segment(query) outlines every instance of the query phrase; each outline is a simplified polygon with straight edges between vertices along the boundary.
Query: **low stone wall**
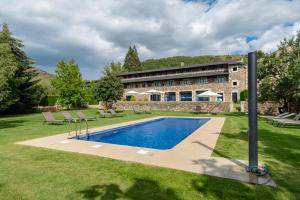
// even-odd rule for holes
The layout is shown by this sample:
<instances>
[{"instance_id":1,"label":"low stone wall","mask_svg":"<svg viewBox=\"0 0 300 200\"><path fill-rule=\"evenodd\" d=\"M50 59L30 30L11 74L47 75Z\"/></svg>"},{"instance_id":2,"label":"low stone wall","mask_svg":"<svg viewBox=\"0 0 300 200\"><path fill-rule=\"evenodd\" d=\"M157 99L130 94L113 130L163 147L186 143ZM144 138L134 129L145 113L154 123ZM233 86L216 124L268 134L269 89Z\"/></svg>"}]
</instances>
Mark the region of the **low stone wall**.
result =
<instances>
[{"instance_id":1,"label":"low stone wall","mask_svg":"<svg viewBox=\"0 0 300 200\"><path fill-rule=\"evenodd\" d=\"M132 110L134 105L143 106L149 106L154 110L160 110L181 111L194 111L196 107L197 106L201 106L201 111L206 112L212 111L213 109L217 109L221 111L222 112L230 112L230 102L214 103L216 102L148 102L138 101L134 102L126 101L118 101L115 106L117 109L126 110Z\"/></svg>"},{"instance_id":2,"label":"low stone wall","mask_svg":"<svg viewBox=\"0 0 300 200\"><path fill-rule=\"evenodd\" d=\"M267 102L262 102L258 103L257 108L259 114L266 115L275 115L279 114L279 110L280 104L276 102L272 102L271 101ZM242 101L241 104L241 111L244 112L248 112L248 102L246 101Z\"/></svg>"}]
</instances>

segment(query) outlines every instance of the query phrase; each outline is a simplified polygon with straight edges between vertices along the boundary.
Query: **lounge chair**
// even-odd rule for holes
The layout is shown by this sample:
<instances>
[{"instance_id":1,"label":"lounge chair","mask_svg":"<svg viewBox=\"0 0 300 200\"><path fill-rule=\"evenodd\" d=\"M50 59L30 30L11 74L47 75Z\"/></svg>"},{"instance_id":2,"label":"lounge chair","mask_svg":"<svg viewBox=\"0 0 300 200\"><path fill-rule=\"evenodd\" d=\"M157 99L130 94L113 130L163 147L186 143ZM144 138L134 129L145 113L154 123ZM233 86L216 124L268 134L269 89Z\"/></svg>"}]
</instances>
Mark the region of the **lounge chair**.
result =
<instances>
[{"instance_id":1,"label":"lounge chair","mask_svg":"<svg viewBox=\"0 0 300 200\"><path fill-rule=\"evenodd\" d=\"M42 112L42 116L43 114L44 119L43 123L54 124L62 124L65 122L62 120L56 120L51 112Z\"/></svg>"},{"instance_id":2,"label":"lounge chair","mask_svg":"<svg viewBox=\"0 0 300 200\"><path fill-rule=\"evenodd\" d=\"M100 115L100 117L104 117L102 118L109 117L113 117L112 114L108 113L105 113L104 110L98 110L98 111Z\"/></svg>"},{"instance_id":3,"label":"lounge chair","mask_svg":"<svg viewBox=\"0 0 300 200\"><path fill-rule=\"evenodd\" d=\"M285 112L276 116L259 116L260 118L268 120L278 119L283 117L284 116L289 114L289 112Z\"/></svg>"},{"instance_id":4,"label":"lounge chair","mask_svg":"<svg viewBox=\"0 0 300 200\"><path fill-rule=\"evenodd\" d=\"M151 107L149 106L143 106L143 112L147 114L151 114L152 112L151 111Z\"/></svg>"},{"instance_id":5,"label":"lounge chair","mask_svg":"<svg viewBox=\"0 0 300 200\"><path fill-rule=\"evenodd\" d=\"M278 118L275 118L271 119L271 123L273 124L277 122L277 120L286 119L287 119L296 115L296 113L291 113L286 115L285 115Z\"/></svg>"},{"instance_id":6,"label":"lounge chair","mask_svg":"<svg viewBox=\"0 0 300 200\"><path fill-rule=\"evenodd\" d=\"M219 108L218 107L214 108L211 112L211 114L216 115L221 112Z\"/></svg>"},{"instance_id":7,"label":"lounge chair","mask_svg":"<svg viewBox=\"0 0 300 200\"><path fill-rule=\"evenodd\" d=\"M300 125L300 113L298 114L292 119L285 118L283 119L274 119L274 123L278 125L276 126L293 125Z\"/></svg>"},{"instance_id":8,"label":"lounge chair","mask_svg":"<svg viewBox=\"0 0 300 200\"><path fill-rule=\"evenodd\" d=\"M73 118L71 114L69 112L65 111L66 112L62 112L62 114L64 118L65 123L66 122L70 122L68 123L72 122L76 122L80 121L80 118Z\"/></svg>"},{"instance_id":9,"label":"lounge chair","mask_svg":"<svg viewBox=\"0 0 300 200\"><path fill-rule=\"evenodd\" d=\"M143 112L138 109L140 108L136 105L134 105L133 108L134 113L137 114L142 114Z\"/></svg>"},{"instance_id":10,"label":"lounge chair","mask_svg":"<svg viewBox=\"0 0 300 200\"><path fill-rule=\"evenodd\" d=\"M117 113L114 111L116 110L110 109L107 110L111 113L112 116L121 117L125 116L125 114Z\"/></svg>"},{"instance_id":11,"label":"lounge chair","mask_svg":"<svg viewBox=\"0 0 300 200\"><path fill-rule=\"evenodd\" d=\"M194 111L193 112L194 114L198 114L201 113L201 106L196 106Z\"/></svg>"},{"instance_id":12,"label":"lounge chair","mask_svg":"<svg viewBox=\"0 0 300 200\"><path fill-rule=\"evenodd\" d=\"M96 117L90 117L86 116L83 112L79 111L76 113L78 118L82 120L91 121L96 120Z\"/></svg>"}]
</instances>

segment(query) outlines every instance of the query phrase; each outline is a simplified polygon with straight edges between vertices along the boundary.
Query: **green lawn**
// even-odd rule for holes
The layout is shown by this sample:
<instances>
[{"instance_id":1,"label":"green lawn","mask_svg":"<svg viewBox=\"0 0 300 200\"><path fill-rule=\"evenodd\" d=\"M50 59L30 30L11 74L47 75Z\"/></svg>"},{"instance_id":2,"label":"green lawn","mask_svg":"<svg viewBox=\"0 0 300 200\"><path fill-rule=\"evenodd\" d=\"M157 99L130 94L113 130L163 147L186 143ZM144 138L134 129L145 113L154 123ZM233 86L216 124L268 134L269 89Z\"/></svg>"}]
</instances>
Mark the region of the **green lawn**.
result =
<instances>
[{"instance_id":1,"label":"green lawn","mask_svg":"<svg viewBox=\"0 0 300 200\"><path fill-rule=\"evenodd\" d=\"M8 200L13 199L107 199L135 199L139 200L162 199L170 200L183 199L193 200L198 199L264 199L268 200L277 199L299 199L300 195L300 129L295 127L283 128L278 128L261 121L259 123L259 159L270 166L275 180L279 187L275 189L270 187L251 185L231 180L207 176L169 169L149 166L94 156L17 145L13 142L66 132L66 125L42 125L41 113L36 114L0 117L0 199ZM246 133L247 119L245 115L233 114L224 114L226 121L213 156L220 156L241 159L247 159L247 137ZM157 111L150 115L145 114L134 114L128 110L127 116L108 119L101 119L90 123L91 127L100 126L159 115L177 115L194 116L194 114L179 112L167 112ZM96 109L83 110L90 115L96 115ZM55 114L59 118L60 112Z\"/></svg>"}]
</instances>

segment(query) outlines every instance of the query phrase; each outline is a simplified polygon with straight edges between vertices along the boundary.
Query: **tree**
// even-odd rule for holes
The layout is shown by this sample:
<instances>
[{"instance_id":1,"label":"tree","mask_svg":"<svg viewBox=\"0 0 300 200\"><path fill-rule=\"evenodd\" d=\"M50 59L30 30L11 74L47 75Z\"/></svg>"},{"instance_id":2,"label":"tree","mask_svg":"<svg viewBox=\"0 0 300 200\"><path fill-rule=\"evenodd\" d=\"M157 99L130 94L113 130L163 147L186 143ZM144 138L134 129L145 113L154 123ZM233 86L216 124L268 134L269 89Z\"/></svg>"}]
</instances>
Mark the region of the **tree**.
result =
<instances>
[{"instance_id":1,"label":"tree","mask_svg":"<svg viewBox=\"0 0 300 200\"><path fill-rule=\"evenodd\" d=\"M53 86L56 88L59 93L58 102L65 106L69 109L71 107L80 107L85 105L88 101L88 94L87 89L83 80L82 79L80 71L78 65L74 62L76 61L72 60L67 63L66 63L62 60L57 63L56 70L56 75L54 79L52 81Z\"/></svg>"},{"instance_id":2,"label":"tree","mask_svg":"<svg viewBox=\"0 0 300 200\"><path fill-rule=\"evenodd\" d=\"M22 41L18 39L13 37L11 32L10 32L7 24L3 24L2 29L0 32L1 56L0 58L1 62L1 71L7 69L13 69L9 72L1 75L3 80L7 80L1 84L6 86L6 92L10 91L8 96L3 96L1 101L5 101L10 103L0 109L0 112L11 113L17 113L30 111L34 105L37 105L40 99L41 90L37 82L32 79L36 74L32 71L29 70L33 62L26 54L22 49L24 46ZM9 99L13 97L13 100Z\"/></svg>"},{"instance_id":3,"label":"tree","mask_svg":"<svg viewBox=\"0 0 300 200\"><path fill-rule=\"evenodd\" d=\"M14 56L9 45L7 44L0 43L0 95L0 112L6 110L18 100L14 95L13 93L13 89L11 86L13 79L15 73L17 69L17 64Z\"/></svg>"},{"instance_id":4,"label":"tree","mask_svg":"<svg viewBox=\"0 0 300 200\"><path fill-rule=\"evenodd\" d=\"M117 62L119 63L115 63L112 61L110 65L106 65L104 68L103 73L105 75L107 75L111 73L117 76L118 76L123 72L124 72L123 68L121 64L122 63Z\"/></svg>"},{"instance_id":5,"label":"tree","mask_svg":"<svg viewBox=\"0 0 300 200\"><path fill-rule=\"evenodd\" d=\"M137 50L135 46L135 45L132 47L130 46L127 53L124 61L124 65L123 66L126 71L137 71L142 70L141 65L141 63L139 59Z\"/></svg>"},{"instance_id":6,"label":"tree","mask_svg":"<svg viewBox=\"0 0 300 200\"><path fill-rule=\"evenodd\" d=\"M300 32L295 37L288 40L284 39L280 44L277 51L272 53L263 55L259 62L258 75L258 79L260 80L259 87L259 97L261 101L271 100L276 101L282 104L285 110L287 110L289 102L295 102L299 98L300 90Z\"/></svg>"},{"instance_id":7,"label":"tree","mask_svg":"<svg viewBox=\"0 0 300 200\"><path fill-rule=\"evenodd\" d=\"M116 67L116 64L113 63L109 66L105 67L103 72L104 76L97 82L95 86L95 90L94 94L97 101L101 101L104 103L106 108L112 108L113 104L115 103L122 98L124 90L123 89L123 85L121 82L121 78L118 76L120 72L118 67ZM117 64L117 66L120 66L120 64Z\"/></svg>"}]
</instances>

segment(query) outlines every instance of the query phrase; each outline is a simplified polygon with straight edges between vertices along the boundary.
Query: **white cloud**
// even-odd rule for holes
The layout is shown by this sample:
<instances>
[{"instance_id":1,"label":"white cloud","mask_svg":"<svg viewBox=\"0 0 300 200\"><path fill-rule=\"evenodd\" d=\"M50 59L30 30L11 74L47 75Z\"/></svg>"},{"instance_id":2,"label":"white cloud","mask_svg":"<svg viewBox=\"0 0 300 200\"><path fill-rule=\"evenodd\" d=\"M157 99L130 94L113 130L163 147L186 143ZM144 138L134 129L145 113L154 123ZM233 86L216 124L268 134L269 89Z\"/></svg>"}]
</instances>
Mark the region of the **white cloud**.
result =
<instances>
[{"instance_id":1,"label":"white cloud","mask_svg":"<svg viewBox=\"0 0 300 200\"><path fill-rule=\"evenodd\" d=\"M151 0L147 1L133 0L104 0L100 1L92 0L85 1L75 0L71 1L63 0L48 0L41 1L29 0L25 1L11 0L0 0L0 22L7 22L16 36L24 40L28 54L35 60L37 65L53 73L55 63L61 59L75 59L81 67L85 78L94 79L99 78L103 66L114 60L122 62L129 45L136 44L139 54L142 59L154 58L168 56L185 55L246 53L251 50L258 49L268 52L274 50L279 42L285 37L291 37L300 27L300 1L272 0L257 0L253 1L237 0L218 0L211 7L202 1L164 0ZM254 40L247 42L247 36L254 36Z\"/></svg>"}]
</instances>

